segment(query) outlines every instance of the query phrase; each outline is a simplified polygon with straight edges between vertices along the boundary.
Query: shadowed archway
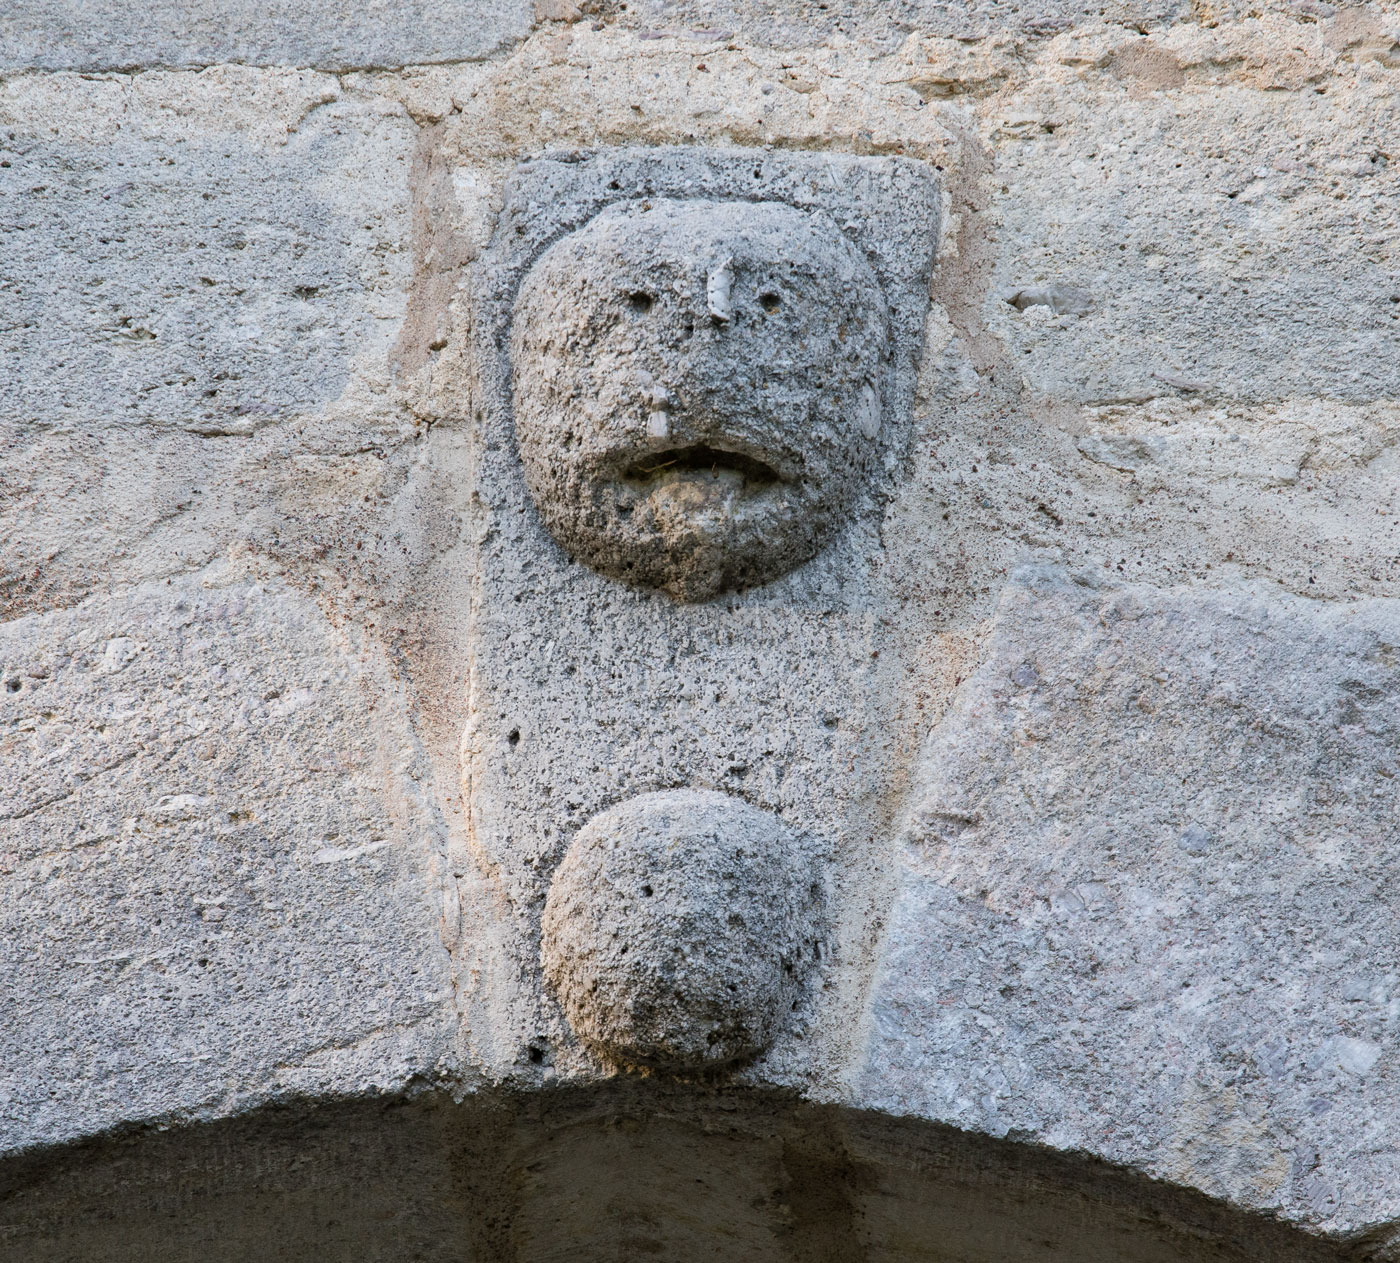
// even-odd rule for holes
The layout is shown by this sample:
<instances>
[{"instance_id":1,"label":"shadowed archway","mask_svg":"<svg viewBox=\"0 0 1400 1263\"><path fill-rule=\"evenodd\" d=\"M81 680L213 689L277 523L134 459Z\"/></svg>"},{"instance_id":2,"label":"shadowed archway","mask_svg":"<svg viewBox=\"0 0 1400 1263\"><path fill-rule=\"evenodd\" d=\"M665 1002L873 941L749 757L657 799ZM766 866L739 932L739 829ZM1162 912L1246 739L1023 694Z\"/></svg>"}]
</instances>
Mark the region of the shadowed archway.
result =
<instances>
[{"instance_id":1,"label":"shadowed archway","mask_svg":"<svg viewBox=\"0 0 1400 1263\"><path fill-rule=\"evenodd\" d=\"M429 1092L412 1099L293 1104L230 1120L168 1129L148 1128L13 1160L0 1170L0 1257L33 1263L196 1263L285 1260L370 1263L533 1263L711 1259L750 1263L1226 1263L1342 1260L1365 1257L1361 1247L1315 1239L1293 1228L1104 1164L925 1123L811 1104L759 1090L664 1087L648 1081L616 1081L525 1096L503 1093L459 1103Z\"/></svg>"}]
</instances>

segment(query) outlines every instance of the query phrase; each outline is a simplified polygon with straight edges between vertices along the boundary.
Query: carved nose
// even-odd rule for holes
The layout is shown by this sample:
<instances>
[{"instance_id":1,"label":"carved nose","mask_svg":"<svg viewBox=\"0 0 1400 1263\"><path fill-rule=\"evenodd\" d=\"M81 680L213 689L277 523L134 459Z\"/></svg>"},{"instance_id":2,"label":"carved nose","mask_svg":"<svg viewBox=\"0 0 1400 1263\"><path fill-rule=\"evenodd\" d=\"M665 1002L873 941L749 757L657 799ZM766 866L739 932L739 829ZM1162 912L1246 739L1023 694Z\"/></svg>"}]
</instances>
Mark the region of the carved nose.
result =
<instances>
[{"instance_id":1,"label":"carved nose","mask_svg":"<svg viewBox=\"0 0 1400 1263\"><path fill-rule=\"evenodd\" d=\"M707 309L712 319L718 324L727 324L733 319L733 311L731 294L733 281L732 258L727 258L710 270L707 280L706 291Z\"/></svg>"},{"instance_id":2,"label":"carved nose","mask_svg":"<svg viewBox=\"0 0 1400 1263\"><path fill-rule=\"evenodd\" d=\"M680 405L675 394L665 386L647 377L641 383L643 400L647 408L647 433L650 438L665 438L670 436L670 413Z\"/></svg>"},{"instance_id":3,"label":"carved nose","mask_svg":"<svg viewBox=\"0 0 1400 1263\"><path fill-rule=\"evenodd\" d=\"M674 393L663 385L653 383L645 393L644 398L652 410L672 410L678 406L678 402Z\"/></svg>"}]
</instances>

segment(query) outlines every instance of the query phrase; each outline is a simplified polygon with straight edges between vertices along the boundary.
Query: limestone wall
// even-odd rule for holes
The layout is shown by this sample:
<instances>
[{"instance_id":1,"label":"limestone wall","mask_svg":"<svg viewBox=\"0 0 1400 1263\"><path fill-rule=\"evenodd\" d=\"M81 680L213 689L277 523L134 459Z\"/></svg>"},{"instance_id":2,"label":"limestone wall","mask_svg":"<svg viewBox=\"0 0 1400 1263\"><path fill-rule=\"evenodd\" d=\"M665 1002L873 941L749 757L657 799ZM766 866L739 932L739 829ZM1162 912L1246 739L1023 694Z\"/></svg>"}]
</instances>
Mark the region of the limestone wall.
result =
<instances>
[{"instance_id":1,"label":"limestone wall","mask_svg":"<svg viewBox=\"0 0 1400 1263\"><path fill-rule=\"evenodd\" d=\"M836 1237L799 1196L759 1212L732 1257L944 1258L916 1192L885 1171L943 1171L920 1144L994 1145L997 1189L1113 1187L1103 1204L1160 1204L1169 1246L1108 1227L1092 1258L1399 1257L1400 859L1400 11L1394 5L731 0L145 5L44 0L0 11L0 1139L12 1178L0 1246L17 1258L153 1257L82 1228L81 1147L174 1129L189 1152L280 1107L386 1109L410 1098L487 1111L522 1171L551 1145L530 1115L556 1092L619 1093L647 1121L647 1090L710 1138L726 1112L789 1147L734 1142L744 1161L835 1192ZM545 526L514 447L511 335L516 287L544 250L611 202L783 202L863 254L889 308L879 370L854 369L836 419L873 407L834 515L772 573L686 598L576 561ZM823 865L809 938L823 949L753 1059L707 1071L619 1066L579 1039L540 961L541 920L555 870L589 818L659 790L719 792L781 817ZM507 1247L483 1219L444 1254L408 1255L389 1234L373 1258L555 1258L543 1228ZM604 351L582 322L566 348L608 383L674 333ZM644 416L677 426L700 387L650 366ZM700 333L745 328L716 254ZM729 408L768 386L716 352ZM1083 1257L1084 1243L1025 1232L1024 1257ZM287 1206L239 1176L229 1181L274 1226ZM1023 1257L972 1233L959 1258ZM684 1217L666 1184L646 1213L673 1226ZM658 1230L662 1257L693 1257L695 1239ZM627 1202L603 1176L591 1197L625 1219ZM597 1258L641 1257L622 1235L591 1246ZM500 1165L503 1140L472 1149L473 1172ZM787 353L778 335L748 352L770 368Z\"/></svg>"}]
</instances>

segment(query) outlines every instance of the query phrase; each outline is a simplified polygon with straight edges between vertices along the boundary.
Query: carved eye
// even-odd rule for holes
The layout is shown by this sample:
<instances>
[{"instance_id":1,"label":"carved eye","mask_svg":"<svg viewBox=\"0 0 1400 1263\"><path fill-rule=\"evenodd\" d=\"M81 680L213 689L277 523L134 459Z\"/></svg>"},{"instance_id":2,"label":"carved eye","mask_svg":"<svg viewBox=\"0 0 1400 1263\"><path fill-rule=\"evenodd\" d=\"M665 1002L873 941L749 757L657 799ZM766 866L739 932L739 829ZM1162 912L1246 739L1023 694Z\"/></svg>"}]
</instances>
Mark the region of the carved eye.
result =
<instances>
[{"instance_id":1,"label":"carved eye","mask_svg":"<svg viewBox=\"0 0 1400 1263\"><path fill-rule=\"evenodd\" d=\"M651 295L643 291L635 291L628 296L627 303L630 310L636 315L646 315L650 310L654 301Z\"/></svg>"},{"instance_id":2,"label":"carved eye","mask_svg":"<svg viewBox=\"0 0 1400 1263\"><path fill-rule=\"evenodd\" d=\"M776 311L782 303L777 293L770 292L764 292L759 295L759 302L761 306L765 311L770 313Z\"/></svg>"}]
</instances>

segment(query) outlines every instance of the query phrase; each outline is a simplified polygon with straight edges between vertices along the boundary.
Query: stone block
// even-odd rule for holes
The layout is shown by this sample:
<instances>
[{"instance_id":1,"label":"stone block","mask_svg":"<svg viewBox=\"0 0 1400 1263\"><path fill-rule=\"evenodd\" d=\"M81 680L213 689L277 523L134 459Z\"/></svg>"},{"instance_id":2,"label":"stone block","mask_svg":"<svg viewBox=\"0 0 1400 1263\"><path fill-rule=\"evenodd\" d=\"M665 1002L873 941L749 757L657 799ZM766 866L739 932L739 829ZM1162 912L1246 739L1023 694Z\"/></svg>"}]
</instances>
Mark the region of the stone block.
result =
<instances>
[{"instance_id":1,"label":"stone block","mask_svg":"<svg viewBox=\"0 0 1400 1263\"><path fill-rule=\"evenodd\" d=\"M772 814L830 858L835 949L820 963L815 1005L798 1005L767 1036L776 1058L807 1063L844 1038L871 953L882 866L875 853L888 842L890 716L900 654L870 616L885 594L867 562L914 434L910 415L937 236L937 175L924 165L898 159L673 146L557 153L520 165L507 185L496 235L474 272L475 443L482 456L473 484L479 545L469 707L462 743L463 781L476 855L509 906L529 1003L514 1039L560 1071L583 1073L591 1062L538 974L540 922L551 878L572 841L591 817L638 796L665 790L719 791ZM835 482L840 516L810 561L786 552L788 527L742 540L750 561L770 547L786 564L737 590L673 592L599 573L571 557L531 494L531 442L558 417L528 398L537 361L511 362L547 339L567 350L570 365L597 366L598 390L576 389L590 442L672 443L646 434L640 373L676 399L676 426L707 427L705 444L744 451L750 435L784 476ZM511 322L537 303L521 279L562 235L588 224L615 226L614 206L646 216L676 203L708 225L694 253L672 250L647 274L626 258L555 272L554 294L587 276L592 324L578 330L566 306L522 338ZM836 276L882 298L867 320L878 335L853 326L827 341L829 307L801 294L814 258L834 259ZM723 501L715 521L681 503L676 556L733 540ZM868 383L877 402L867 434L814 433L852 420L814 402L823 388L857 406ZM819 252L791 231L746 255L745 235L768 222L820 228ZM768 324L753 270L760 265L800 318ZM853 381L829 370L844 333L862 371ZM628 309L642 274L666 297L643 315ZM685 319L700 350L667 359L656 352L664 337L686 344ZM711 287L733 255L726 309ZM735 384L707 399L705 367ZM857 470L842 469L840 452L852 441L861 451ZM591 485L579 495L580 513L597 512L599 498ZM687 940L676 947L703 958L708 945ZM784 507L795 516L811 506L798 497ZM779 402L754 406L749 388Z\"/></svg>"},{"instance_id":2,"label":"stone block","mask_svg":"<svg viewBox=\"0 0 1400 1263\"><path fill-rule=\"evenodd\" d=\"M1393 91L1369 76L1343 77L1332 95L1317 91L1258 91L1259 83L1227 83L1205 96L1173 92L1126 70L1128 92L1110 99L1073 81L1044 84L991 112L988 123L998 143L992 212L1000 222L998 254L982 310L988 328L1005 340L1010 359L1031 389L1049 399L1090 404L1139 403L1160 396L1238 404L1321 396L1355 405L1393 397L1400 391L1400 361L1393 352L1400 313L1393 247L1400 175L1373 138L1391 127ZM1149 47L1105 48L1103 57L1154 56L1185 82L1220 75L1231 56L1266 67L1277 46L1266 28L1231 47L1182 36ZM1296 75L1318 85L1339 62L1314 33Z\"/></svg>"},{"instance_id":3,"label":"stone block","mask_svg":"<svg viewBox=\"0 0 1400 1263\"><path fill-rule=\"evenodd\" d=\"M1264 592L1099 587L1048 570L1023 572L1003 596L983 660L930 737L915 776L902 885L892 913L859 1094L865 1104L1107 1158L1151 1175L1338 1234L1357 1233L1400 1214L1391 1144L1400 1058L1400 937L1394 912L1400 808L1400 606L1389 600L1332 606Z\"/></svg>"},{"instance_id":4,"label":"stone block","mask_svg":"<svg viewBox=\"0 0 1400 1263\"><path fill-rule=\"evenodd\" d=\"M69 70L85 72L163 68L195 68L226 63L307 67L333 71L478 59L497 52L528 33L533 15L531 0L452 0L448 3L391 2L304 4L284 0L262 5L249 0L165 0L138 7L121 0L36 0L0 13L0 70Z\"/></svg>"},{"instance_id":5,"label":"stone block","mask_svg":"<svg viewBox=\"0 0 1400 1263\"><path fill-rule=\"evenodd\" d=\"M1052 0L1048 3L984 0L889 0L874 5L861 0L836 0L821 4L798 0L721 0L718 4L694 0L641 0L626 7L625 17L647 34L675 33L689 39L717 41L732 36L772 46L810 46L844 38L881 51L891 51L912 33L973 40L1014 30L1023 37L1047 36L1084 23L1104 20L1144 27L1170 23L1190 9L1178 0L1111 0L1091 7L1068 0Z\"/></svg>"},{"instance_id":6,"label":"stone block","mask_svg":"<svg viewBox=\"0 0 1400 1263\"><path fill-rule=\"evenodd\" d=\"M452 980L439 932L433 811L417 791L421 759L391 678L372 648L333 628L305 596L235 582L224 587L162 585L0 625L0 762L6 771L0 825L0 1147L10 1152L146 1121L187 1121L300 1095L346 1095L394 1089L436 1070L450 1054L455 1026Z\"/></svg>"},{"instance_id":7,"label":"stone block","mask_svg":"<svg viewBox=\"0 0 1400 1263\"><path fill-rule=\"evenodd\" d=\"M153 72L128 81L28 75L0 86L0 377L24 386L0 393L0 516L8 542L0 559L0 612L9 616L79 599L97 583L136 582L203 565L260 519L274 472L309 448L319 469L329 452L362 450L391 440L401 421L388 394L389 354L402 324L410 278L408 180L415 125L396 103L343 98L332 76L228 68L196 75ZM267 522L272 535L287 531L285 514Z\"/></svg>"}]
</instances>

